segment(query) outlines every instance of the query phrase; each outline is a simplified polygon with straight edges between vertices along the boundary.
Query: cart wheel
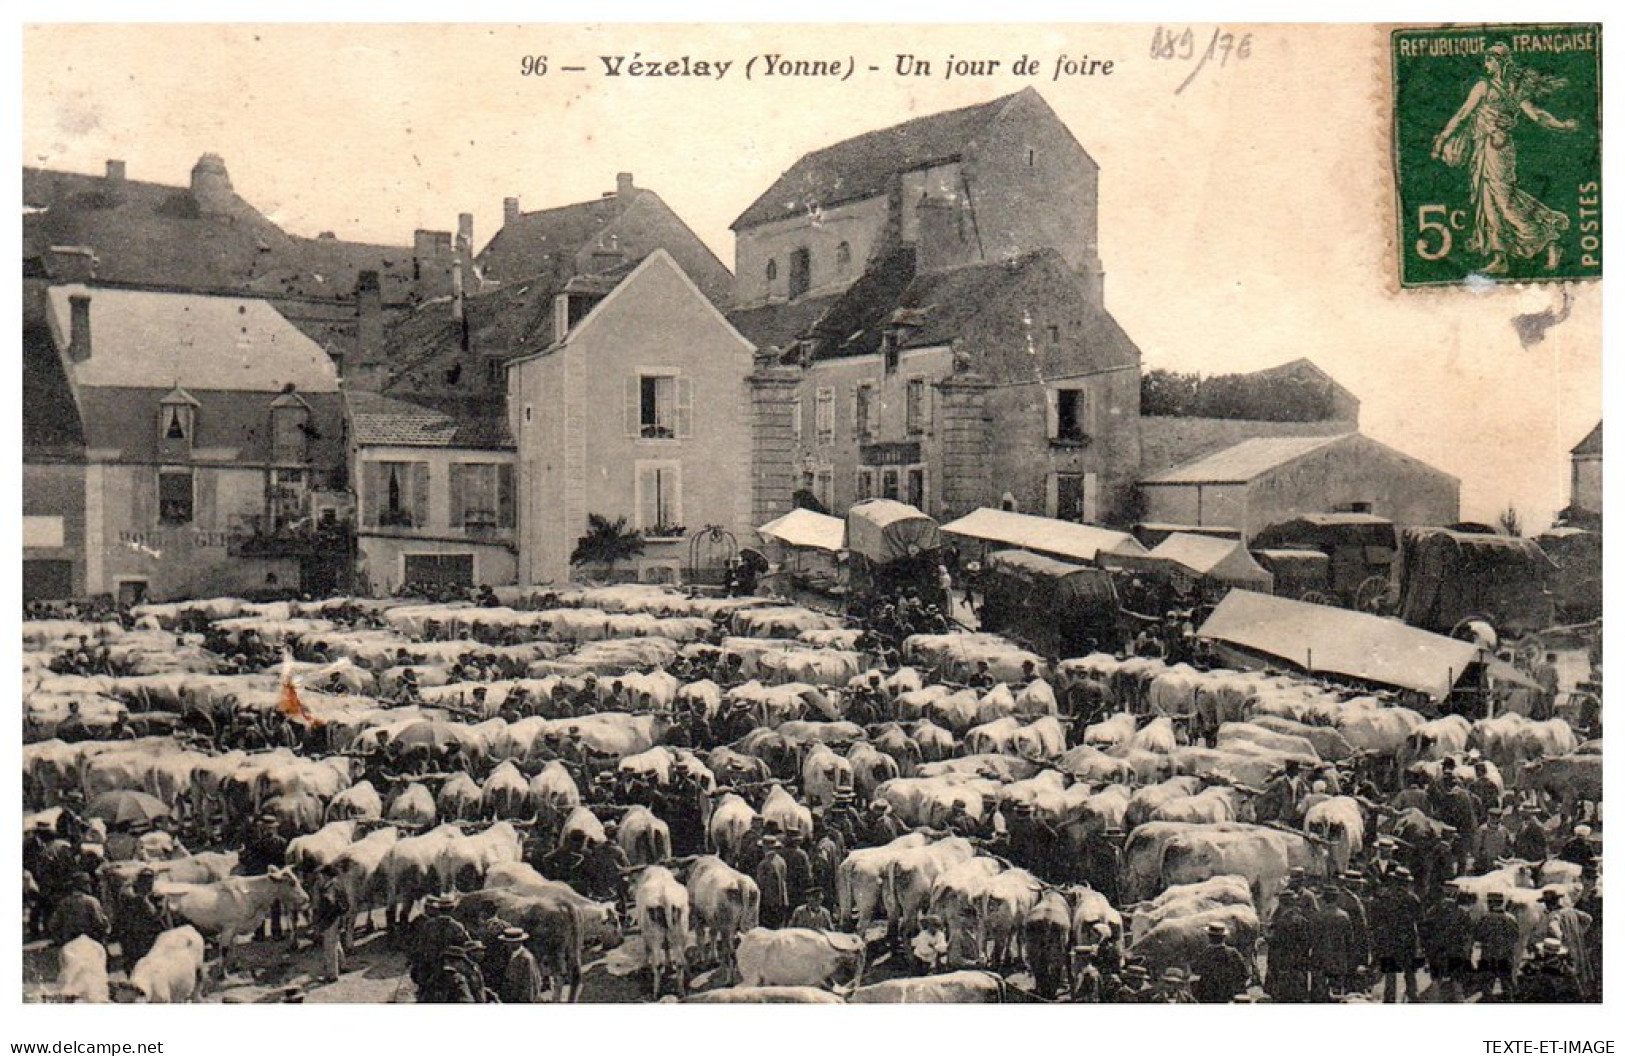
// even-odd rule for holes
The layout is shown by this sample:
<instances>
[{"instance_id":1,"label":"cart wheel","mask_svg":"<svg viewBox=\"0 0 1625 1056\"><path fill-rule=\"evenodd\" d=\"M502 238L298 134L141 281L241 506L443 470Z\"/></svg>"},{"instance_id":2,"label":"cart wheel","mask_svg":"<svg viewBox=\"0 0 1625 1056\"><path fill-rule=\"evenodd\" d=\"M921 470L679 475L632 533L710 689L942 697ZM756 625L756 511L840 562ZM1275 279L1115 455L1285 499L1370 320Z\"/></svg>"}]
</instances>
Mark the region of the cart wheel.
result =
<instances>
[{"instance_id":1,"label":"cart wheel","mask_svg":"<svg viewBox=\"0 0 1625 1056\"><path fill-rule=\"evenodd\" d=\"M1332 599L1322 592L1317 590L1310 590L1303 593L1298 599L1306 603L1322 605L1329 605L1333 604Z\"/></svg>"},{"instance_id":2,"label":"cart wheel","mask_svg":"<svg viewBox=\"0 0 1625 1056\"><path fill-rule=\"evenodd\" d=\"M1383 613L1389 606L1389 579L1385 576L1371 576L1360 583L1355 592L1355 608L1361 611L1371 613Z\"/></svg>"}]
</instances>

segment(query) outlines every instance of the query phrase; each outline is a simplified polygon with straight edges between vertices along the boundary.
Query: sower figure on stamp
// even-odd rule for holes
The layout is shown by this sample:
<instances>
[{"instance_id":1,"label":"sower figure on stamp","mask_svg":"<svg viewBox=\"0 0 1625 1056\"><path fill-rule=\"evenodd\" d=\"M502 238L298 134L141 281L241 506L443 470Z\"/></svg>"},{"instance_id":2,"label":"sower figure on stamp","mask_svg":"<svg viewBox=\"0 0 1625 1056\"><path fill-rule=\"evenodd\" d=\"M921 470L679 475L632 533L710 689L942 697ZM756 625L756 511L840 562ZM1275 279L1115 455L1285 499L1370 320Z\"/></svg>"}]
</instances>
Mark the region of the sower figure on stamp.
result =
<instances>
[{"instance_id":1,"label":"sower figure on stamp","mask_svg":"<svg viewBox=\"0 0 1625 1056\"><path fill-rule=\"evenodd\" d=\"M1484 62L1486 76L1474 84L1460 109L1454 114L1432 143L1432 156L1453 167L1468 164L1474 229L1466 247L1492 259L1481 269L1484 274L1506 274L1508 253L1527 260L1545 252L1547 270L1556 269L1561 253L1559 240L1571 224L1567 216L1543 204L1518 186L1517 151L1513 133L1522 117L1552 131L1569 132L1578 128L1575 120L1560 120L1536 105L1535 100L1566 86L1564 80L1544 75L1514 62L1509 46L1501 42L1487 49Z\"/></svg>"}]
</instances>

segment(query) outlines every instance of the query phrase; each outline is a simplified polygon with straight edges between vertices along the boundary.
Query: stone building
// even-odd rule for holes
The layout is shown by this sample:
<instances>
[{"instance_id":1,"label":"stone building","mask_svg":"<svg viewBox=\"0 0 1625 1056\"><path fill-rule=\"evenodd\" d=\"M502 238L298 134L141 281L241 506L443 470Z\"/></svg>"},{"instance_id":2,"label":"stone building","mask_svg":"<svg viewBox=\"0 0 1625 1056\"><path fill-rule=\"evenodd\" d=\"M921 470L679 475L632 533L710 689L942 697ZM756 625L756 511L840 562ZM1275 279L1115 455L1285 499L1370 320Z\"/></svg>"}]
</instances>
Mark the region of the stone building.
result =
<instances>
[{"instance_id":1,"label":"stone building","mask_svg":"<svg viewBox=\"0 0 1625 1056\"><path fill-rule=\"evenodd\" d=\"M1148 476L1142 482L1146 521L1200 527L1220 526L1238 529L1245 542L1265 527L1308 513L1341 512L1374 514L1402 525L1444 525L1458 520L1460 483L1458 479L1357 432L1334 436L1250 438L1212 454Z\"/></svg>"},{"instance_id":2,"label":"stone building","mask_svg":"<svg viewBox=\"0 0 1625 1056\"><path fill-rule=\"evenodd\" d=\"M1600 522L1602 513L1603 457L1602 422L1600 421L1571 452L1571 482L1569 507L1564 513L1565 520L1576 523L1589 520Z\"/></svg>"},{"instance_id":3,"label":"stone building","mask_svg":"<svg viewBox=\"0 0 1625 1056\"><path fill-rule=\"evenodd\" d=\"M42 537L24 545L43 559L66 560L74 594L110 594L127 601L242 593L266 589L333 589L348 539L342 524L347 506L342 411L335 366L323 350L262 299L142 291L77 283L52 285L42 291L42 327L24 332L46 341L56 357L60 394L70 400L82 440L83 466L42 488L46 468L36 462L25 513L33 503L61 503L60 545L63 551L82 543L82 553L60 558L43 558ZM82 474L82 506L71 494L73 476ZM77 445L63 416L63 449ZM45 345L29 348L32 360L45 352ZM49 374L41 361L33 378Z\"/></svg>"},{"instance_id":4,"label":"stone building","mask_svg":"<svg viewBox=\"0 0 1625 1056\"><path fill-rule=\"evenodd\" d=\"M754 351L667 251L659 248L636 264L599 276L578 276L557 293L546 315L507 362L509 421L518 456L518 582L529 584L566 581L571 576L571 555L593 514L625 522L644 539L644 554L627 570L647 581L674 581L692 569L701 530L714 525L744 546L750 526L751 411L748 384Z\"/></svg>"},{"instance_id":5,"label":"stone building","mask_svg":"<svg viewBox=\"0 0 1625 1056\"><path fill-rule=\"evenodd\" d=\"M798 493L837 514L862 497L896 497L946 519L989 504L1077 520L1118 520L1138 474L1139 350L1105 309L1096 231L1098 167L1037 93L1028 91L862 135L802 157L736 220L736 306L729 320L766 354L754 382L756 443L753 514L759 524L788 510Z\"/></svg>"}]
</instances>

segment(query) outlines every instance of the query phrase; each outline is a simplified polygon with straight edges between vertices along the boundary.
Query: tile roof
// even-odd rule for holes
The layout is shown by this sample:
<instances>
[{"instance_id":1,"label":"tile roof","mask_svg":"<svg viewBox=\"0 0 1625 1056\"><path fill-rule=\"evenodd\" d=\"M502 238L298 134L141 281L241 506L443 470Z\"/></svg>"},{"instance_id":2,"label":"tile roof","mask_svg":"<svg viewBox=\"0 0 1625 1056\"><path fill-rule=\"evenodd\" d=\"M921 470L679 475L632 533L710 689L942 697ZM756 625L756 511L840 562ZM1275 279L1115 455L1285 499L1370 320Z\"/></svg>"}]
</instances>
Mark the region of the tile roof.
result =
<instances>
[{"instance_id":1,"label":"tile roof","mask_svg":"<svg viewBox=\"0 0 1625 1056\"><path fill-rule=\"evenodd\" d=\"M1324 447L1358 434L1344 433L1331 436L1255 438L1246 440L1212 454L1142 479L1143 484L1192 484L1245 483Z\"/></svg>"},{"instance_id":2,"label":"tile roof","mask_svg":"<svg viewBox=\"0 0 1625 1056\"><path fill-rule=\"evenodd\" d=\"M642 190L630 196L610 195L599 199L524 213L514 221L504 224L474 259L486 278L505 282L535 276L547 278L566 278L573 272L575 256L610 226Z\"/></svg>"},{"instance_id":3,"label":"tile roof","mask_svg":"<svg viewBox=\"0 0 1625 1056\"><path fill-rule=\"evenodd\" d=\"M494 408L488 402L460 408L461 413L452 413L376 393L358 391L345 393L353 440L356 444L469 448L478 449L510 449L515 446L500 405Z\"/></svg>"},{"instance_id":4,"label":"tile roof","mask_svg":"<svg viewBox=\"0 0 1625 1056\"><path fill-rule=\"evenodd\" d=\"M895 174L958 158L1015 95L1007 95L982 104L925 116L863 134L804 155L730 225L736 230L805 213L818 207L871 197L886 190L888 180Z\"/></svg>"},{"instance_id":5,"label":"tile roof","mask_svg":"<svg viewBox=\"0 0 1625 1056\"><path fill-rule=\"evenodd\" d=\"M190 188L134 180L110 181L104 176L25 167L23 171L23 253L25 261L42 261L51 246L87 246L96 252L96 276L102 282L211 291L251 292L274 297L345 299L353 297L359 270L378 270L384 303L393 305L413 299L413 248L290 235L234 193L216 216L205 213Z\"/></svg>"}]
</instances>

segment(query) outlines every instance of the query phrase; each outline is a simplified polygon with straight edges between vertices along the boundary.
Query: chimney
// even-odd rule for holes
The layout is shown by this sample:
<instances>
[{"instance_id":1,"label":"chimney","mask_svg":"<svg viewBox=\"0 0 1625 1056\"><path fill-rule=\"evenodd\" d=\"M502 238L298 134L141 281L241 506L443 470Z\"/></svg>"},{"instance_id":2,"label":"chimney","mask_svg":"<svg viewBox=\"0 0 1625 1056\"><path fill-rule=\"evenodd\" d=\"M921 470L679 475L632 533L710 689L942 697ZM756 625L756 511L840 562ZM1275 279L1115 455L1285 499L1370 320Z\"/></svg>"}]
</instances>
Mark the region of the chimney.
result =
<instances>
[{"instance_id":1,"label":"chimney","mask_svg":"<svg viewBox=\"0 0 1625 1056\"><path fill-rule=\"evenodd\" d=\"M952 196L929 196L921 198L917 208L916 270L921 273L975 262L979 256L960 200Z\"/></svg>"},{"instance_id":2,"label":"chimney","mask_svg":"<svg viewBox=\"0 0 1625 1056\"><path fill-rule=\"evenodd\" d=\"M201 212L206 214L228 212L235 196L223 159L218 154L207 153L201 156L191 172L191 192Z\"/></svg>"},{"instance_id":3,"label":"chimney","mask_svg":"<svg viewBox=\"0 0 1625 1056\"><path fill-rule=\"evenodd\" d=\"M105 178L108 183L121 186L126 180L126 163L122 160L108 159L106 163Z\"/></svg>"},{"instance_id":4,"label":"chimney","mask_svg":"<svg viewBox=\"0 0 1625 1056\"><path fill-rule=\"evenodd\" d=\"M92 249L82 246L50 246L46 252L46 269L49 276L56 281L67 283L83 283L95 279L96 259Z\"/></svg>"},{"instance_id":5,"label":"chimney","mask_svg":"<svg viewBox=\"0 0 1625 1056\"><path fill-rule=\"evenodd\" d=\"M503 218L504 226L516 223L520 217L520 199L516 197L505 197L503 204Z\"/></svg>"},{"instance_id":6,"label":"chimney","mask_svg":"<svg viewBox=\"0 0 1625 1056\"><path fill-rule=\"evenodd\" d=\"M454 248L451 279L452 285L452 306L453 318L459 323L462 351L467 352L470 348L470 333L466 314L465 287L471 265L473 233L473 216L469 213L459 213L458 226Z\"/></svg>"},{"instance_id":7,"label":"chimney","mask_svg":"<svg viewBox=\"0 0 1625 1056\"><path fill-rule=\"evenodd\" d=\"M91 336L90 295L74 294L69 297L70 312L68 353L71 361L77 363L88 361L92 354Z\"/></svg>"},{"instance_id":8,"label":"chimney","mask_svg":"<svg viewBox=\"0 0 1625 1056\"><path fill-rule=\"evenodd\" d=\"M451 232L418 229L414 233L413 274L418 296L423 299L430 299L450 294L450 278L453 253Z\"/></svg>"},{"instance_id":9,"label":"chimney","mask_svg":"<svg viewBox=\"0 0 1625 1056\"><path fill-rule=\"evenodd\" d=\"M619 172L616 178L617 187L615 193L618 198L630 198L635 191L633 174L629 172Z\"/></svg>"},{"instance_id":10,"label":"chimney","mask_svg":"<svg viewBox=\"0 0 1625 1056\"><path fill-rule=\"evenodd\" d=\"M364 362L375 360L383 354L383 327L380 276L377 270L362 270L358 276L356 294L357 328L357 343L358 359Z\"/></svg>"}]
</instances>

